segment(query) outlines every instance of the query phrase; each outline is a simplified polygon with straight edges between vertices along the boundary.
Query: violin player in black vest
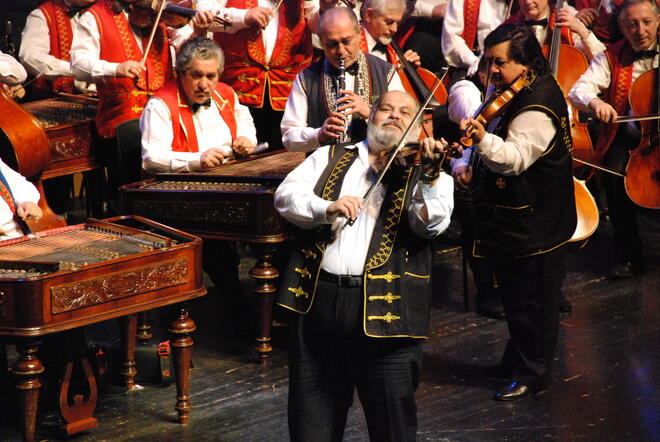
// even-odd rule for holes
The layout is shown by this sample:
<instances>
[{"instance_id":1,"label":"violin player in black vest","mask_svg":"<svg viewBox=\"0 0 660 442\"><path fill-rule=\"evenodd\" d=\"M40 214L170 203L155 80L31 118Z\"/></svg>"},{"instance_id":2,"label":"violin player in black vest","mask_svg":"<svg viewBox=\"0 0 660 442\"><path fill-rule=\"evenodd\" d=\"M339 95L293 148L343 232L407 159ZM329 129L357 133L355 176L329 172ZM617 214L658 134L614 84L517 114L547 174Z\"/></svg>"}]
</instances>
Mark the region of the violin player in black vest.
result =
<instances>
[{"instance_id":1,"label":"violin player in black vest","mask_svg":"<svg viewBox=\"0 0 660 442\"><path fill-rule=\"evenodd\" d=\"M572 172L572 143L566 104L561 90L552 74L533 31L528 27L512 24L502 24L485 38L485 52L492 84L499 90L505 90L518 81L525 85L511 99L500 118L490 122L487 129L476 119L464 119L460 127L472 140L480 157L481 167L476 167L471 182L475 189L476 229L472 252L475 256L488 258L492 263L499 286L507 318L510 337L501 362L490 374L511 379L511 383L494 395L494 400L507 401L521 399L544 388L550 379L551 364L556 344L559 320L559 302L565 262L564 245L571 237L576 227L576 216ZM471 177L457 176L463 183Z\"/></svg>"},{"instance_id":2,"label":"violin player in black vest","mask_svg":"<svg viewBox=\"0 0 660 442\"><path fill-rule=\"evenodd\" d=\"M280 287L279 305L298 313L293 324L289 355L289 428L292 441L328 441L342 440L347 414L357 388L365 414L371 440L415 441L417 423L414 393L420 378L422 353L421 342L428 334L431 302L431 239L447 228L453 207L453 185L451 177L444 173L431 173L423 166L393 166L384 173L382 182L374 187L373 198L363 201L363 195L387 160L380 153L395 146L414 117L419 105L408 93L390 90L374 103L370 114L366 141L321 147L288 175L275 194L275 206L281 215L301 229ZM422 142L422 157L433 158L442 147L439 141L428 138ZM417 141L421 128L416 122L406 140ZM355 220L353 225L345 225L348 218Z\"/></svg>"}]
</instances>

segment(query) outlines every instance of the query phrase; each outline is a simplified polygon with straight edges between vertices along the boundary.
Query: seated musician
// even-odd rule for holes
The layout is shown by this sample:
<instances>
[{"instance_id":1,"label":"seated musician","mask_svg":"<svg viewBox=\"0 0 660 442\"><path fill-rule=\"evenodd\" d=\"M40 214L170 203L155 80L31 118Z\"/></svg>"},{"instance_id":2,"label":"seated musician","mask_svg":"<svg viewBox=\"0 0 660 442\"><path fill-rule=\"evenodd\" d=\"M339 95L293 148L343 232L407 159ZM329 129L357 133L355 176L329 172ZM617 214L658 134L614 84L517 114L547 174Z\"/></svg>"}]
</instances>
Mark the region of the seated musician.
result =
<instances>
[{"instance_id":1,"label":"seated musician","mask_svg":"<svg viewBox=\"0 0 660 442\"><path fill-rule=\"evenodd\" d=\"M616 118L627 114L630 110L628 97L631 85L644 73L659 67L658 44L658 35L660 7L652 0L625 0L618 18L619 26L625 37L592 60L589 68L574 85L569 94L570 101L578 108L593 112L598 120L606 123L605 130L601 130L595 148L596 152L605 152L602 166L621 174L625 171L629 157L629 150L636 148L640 141L640 133L634 124L613 124ZM625 191L623 178L609 173L601 173L608 201L608 213L614 230L616 261L609 273L610 278L628 278L643 271L642 245L636 218L636 206L630 199Z\"/></svg>"},{"instance_id":2,"label":"seated musician","mask_svg":"<svg viewBox=\"0 0 660 442\"><path fill-rule=\"evenodd\" d=\"M38 204L40 197L39 192L33 184L0 160L0 193L2 197L0 204L0 240L22 236L23 232L21 227L15 218L18 217L24 221L29 219L38 220L42 215L42 211ZM0 60L0 69L2 69L2 63Z\"/></svg>"},{"instance_id":3,"label":"seated musician","mask_svg":"<svg viewBox=\"0 0 660 442\"><path fill-rule=\"evenodd\" d=\"M520 10L506 21L506 23L524 24L532 28L541 46L550 44L553 31L556 25L563 27L561 31L561 43L577 47L590 59L605 50L605 45L587 28L585 24L576 17L577 12L572 6L564 6L559 10L551 5L551 0L518 0Z\"/></svg>"},{"instance_id":4,"label":"seated musician","mask_svg":"<svg viewBox=\"0 0 660 442\"><path fill-rule=\"evenodd\" d=\"M595 35L606 45L614 43L619 35L618 28L616 24L616 16L615 11L622 2L621 0L575 0L574 6L578 11L576 15L588 28L592 29Z\"/></svg>"},{"instance_id":5,"label":"seated musician","mask_svg":"<svg viewBox=\"0 0 660 442\"><path fill-rule=\"evenodd\" d=\"M399 60L391 44L392 40L405 16L407 11L407 5L405 0L366 0L363 4L361 11L362 25L362 29L360 41L360 48L363 52L374 55L396 66L399 66ZM405 59L417 67L421 66L421 61L419 55L415 52L411 50L407 50L404 54Z\"/></svg>"},{"instance_id":6,"label":"seated musician","mask_svg":"<svg viewBox=\"0 0 660 442\"><path fill-rule=\"evenodd\" d=\"M445 174L398 166L388 171L369 202L363 202L362 197L375 171L387 160L378 154L395 146L412 120L418 107L416 100L405 92L391 91L383 94L373 105L369 119L367 140L354 144L321 147L291 172L275 192L275 207L286 219L305 230L295 248L282 284L279 303L297 313L291 336L288 418L291 441L342 441L347 413L357 389L366 416L370 441L414 441L416 436L417 422L414 391L421 373L422 339L427 335L431 293L431 239L447 228L453 205L451 178ZM423 157L434 158L441 146L439 142L427 137L422 147ZM409 134L409 140L418 140L421 127L417 123ZM356 222L342 228L349 217Z\"/></svg>"},{"instance_id":7,"label":"seated musician","mask_svg":"<svg viewBox=\"0 0 660 442\"><path fill-rule=\"evenodd\" d=\"M13 98L23 90L20 84L25 81L27 77L27 73L21 64L17 61L9 54L5 54L0 51L0 82L4 91L8 94L10 98Z\"/></svg>"},{"instance_id":8,"label":"seated musician","mask_svg":"<svg viewBox=\"0 0 660 442\"><path fill-rule=\"evenodd\" d=\"M366 133L366 123L370 110L370 104L379 96L387 90L404 90L401 81L393 66L377 57L360 51L360 26L356 16L350 8L336 7L326 11L319 20L318 34L324 48L325 58L315 63L297 75L288 99L281 125L283 143L288 150L310 152L322 145L337 142L341 135L345 135L345 141L365 139ZM341 59L345 63L345 90L337 90L340 78L338 69Z\"/></svg>"},{"instance_id":9,"label":"seated musician","mask_svg":"<svg viewBox=\"0 0 660 442\"><path fill-rule=\"evenodd\" d=\"M150 174L162 172L190 172L218 166L234 156L234 152L244 155L252 152L256 146L256 132L249 110L239 103L237 96L231 87L219 81L224 65L223 51L211 39L201 37L189 41L182 46L176 60L177 78L169 82L149 100L140 119L140 127L142 135L142 164L145 171Z\"/></svg>"},{"instance_id":10,"label":"seated musician","mask_svg":"<svg viewBox=\"0 0 660 442\"><path fill-rule=\"evenodd\" d=\"M21 37L21 44L19 52L19 59L31 75L40 77L32 83L32 98L49 97L52 93L63 92L70 93L95 91L95 84L82 81L74 80L70 64L70 51L73 38L73 32L82 13L97 0L50 0L43 3L28 15Z\"/></svg>"}]
</instances>

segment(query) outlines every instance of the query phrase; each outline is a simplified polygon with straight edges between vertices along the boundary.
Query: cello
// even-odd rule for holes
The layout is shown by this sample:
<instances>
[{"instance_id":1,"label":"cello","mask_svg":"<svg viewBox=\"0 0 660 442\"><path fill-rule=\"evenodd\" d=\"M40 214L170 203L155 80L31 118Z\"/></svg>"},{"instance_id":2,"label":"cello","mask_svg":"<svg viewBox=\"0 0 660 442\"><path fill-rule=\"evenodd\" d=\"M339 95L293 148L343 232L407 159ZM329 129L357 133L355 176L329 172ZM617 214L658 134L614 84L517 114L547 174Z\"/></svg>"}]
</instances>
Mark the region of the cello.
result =
<instances>
[{"instance_id":1,"label":"cello","mask_svg":"<svg viewBox=\"0 0 660 442\"><path fill-rule=\"evenodd\" d=\"M41 179L42 172L50 167L51 152L49 142L46 133L37 119L6 95L2 87L0 87L0 155L5 163L34 183L40 194L39 205L43 213L42 217L37 221L31 220L26 221L31 231L36 231L65 226L64 218L55 214L49 206L45 196Z\"/></svg>"},{"instance_id":2,"label":"cello","mask_svg":"<svg viewBox=\"0 0 660 442\"><path fill-rule=\"evenodd\" d=\"M658 145L660 141L660 122L656 119L646 121L640 121L642 137L640 143L635 150L630 151L630 156L627 166L624 181L626 192L633 202L643 207L654 209L660 208L660 150ZM659 68L655 68L643 74L634 81L629 92L629 98L630 106L634 115L643 115L652 113L660 114L660 76L658 72ZM648 93L655 89L655 93Z\"/></svg>"},{"instance_id":3,"label":"cello","mask_svg":"<svg viewBox=\"0 0 660 442\"><path fill-rule=\"evenodd\" d=\"M556 25L553 30L550 47L545 46L541 49L548 59L551 69L563 91L569 91L572 86L588 68L588 62L584 54L573 46L561 43L561 33L562 27ZM574 242L585 240L595 232L599 222L599 211L596 203L586 186L585 182L574 177L574 189L576 205L577 221L576 229L572 237L569 241ZM567 104L571 136L573 147L573 156L584 161L592 161L593 148L586 124L579 121L577 110L572 107L569 99L565 95L565 100ZM559 0L556 7L559 11L563 6L563 0Z\"/></svg>"}]
</instances>

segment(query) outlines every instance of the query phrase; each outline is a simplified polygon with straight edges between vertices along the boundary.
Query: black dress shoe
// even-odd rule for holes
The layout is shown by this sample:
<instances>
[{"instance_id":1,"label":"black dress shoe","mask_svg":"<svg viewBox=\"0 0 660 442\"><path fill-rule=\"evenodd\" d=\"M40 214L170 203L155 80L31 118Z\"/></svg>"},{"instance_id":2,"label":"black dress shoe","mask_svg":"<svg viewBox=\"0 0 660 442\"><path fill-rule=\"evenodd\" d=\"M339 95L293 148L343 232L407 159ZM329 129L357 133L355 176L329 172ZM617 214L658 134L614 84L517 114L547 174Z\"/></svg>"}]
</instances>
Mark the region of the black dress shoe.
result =
<instances>
[{"instance_id":1,"label":"black dress shoe","mask_svg":"<svg viewBox=\"0 0 660 442\"><path fill-rule=\"evenodd\" d=\"M515 401L523 399L529 397L532 393L531 389L527 386L514 381L496 393L493 397L494 400L499 401Z\"/></svg>"},{"instance_id":2,"label":"black dress shoe","mask_svg":"<svg viewBox=\"0 0 660 442\"><path fill-rule=\"evenodd\" d=\"M641 273L633 266L632 262L629 261L622 264L618 264L611 269L608 274L608 279L615 280L625 279L633 277L636 274Z\"/></svg>"},{"instance_id":3,"label":"black dress shoe","mask_svg":"<svg viewBox=\"0 0 660 442\"><path fill-rule=\"evenodd\" d=\"M561 296L559 300L559 311L562 313L570 313L572 310L572 305L562 293Z\"/></svg>"}]
</instances>

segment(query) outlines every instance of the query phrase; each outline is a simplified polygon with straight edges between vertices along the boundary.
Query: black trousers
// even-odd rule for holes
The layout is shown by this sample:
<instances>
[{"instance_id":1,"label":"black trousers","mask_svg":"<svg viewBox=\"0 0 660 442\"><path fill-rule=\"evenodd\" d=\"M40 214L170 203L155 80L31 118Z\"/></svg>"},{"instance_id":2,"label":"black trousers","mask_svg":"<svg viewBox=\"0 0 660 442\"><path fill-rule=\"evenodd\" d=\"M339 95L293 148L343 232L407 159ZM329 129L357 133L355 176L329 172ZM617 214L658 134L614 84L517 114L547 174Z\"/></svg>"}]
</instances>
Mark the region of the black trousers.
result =
<instances>
[{"instance_id":1,"label":"black trousers","mask_svg":"<svg viewBox=\"0 0 660 442\"><path fill-rule=\"evenodd\" d=\"M615 243L615 258L618 263L631 262L637 269L642 267L642 245L637 222L637 206L629 197L626 192L623 177L603 172L602 177L608 204L608 213L613 226ZM603 166L616 172L624 173L629 159L629 150L638 146L639 137L628 133L624 130L620 130L604 158Z\"/></svg>"},{"instance_id":2,"label":"black trousers","mask_svg":"<svg viewBox=\"0 0 660 442\"><path fill-rule=\"evenodd\" d=\"M354 391L357 391L365 413L371 441L415 441L417 426L415 392L418 385L422 364L421 341L407 338L369 338L364 333L362 323L362 287L344 288L319 280L313 307L307 315L300 315L292 327L292 336L289 354L289 430L292 441L342 441L348 411L352 404Z\"/></svg>"},{"instance_id":3,"label":"black trousers","mask_svg":"<svg viewBox=\"0 0 660 442\"><path fill-rule=\"evenodd\" d=\"M269 89L265 91L264 104L262 108L249 107L250 112L257 132L257 138L259 143L268 142L270 151L276 150L284 148L282 141L281 128L281 122L284 111L273 110L270 104Z\"/></svg>"},{"instance_id":4,"label":"black trousers","mask_svg":"<svg viewBox=\"0 0 660 442\"><path fill-rule=\"evenodd\" d=\"M562 282L565 272L565 245L543 254L517 259L495 259L491 260L499 286L504 307L510 335L502 360L502 365L511 371L513 380L529 386L534 389L542 389L550 379L551 366L557 340L559 321L559 304Z\"/></svg>"}]
</instances>

